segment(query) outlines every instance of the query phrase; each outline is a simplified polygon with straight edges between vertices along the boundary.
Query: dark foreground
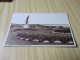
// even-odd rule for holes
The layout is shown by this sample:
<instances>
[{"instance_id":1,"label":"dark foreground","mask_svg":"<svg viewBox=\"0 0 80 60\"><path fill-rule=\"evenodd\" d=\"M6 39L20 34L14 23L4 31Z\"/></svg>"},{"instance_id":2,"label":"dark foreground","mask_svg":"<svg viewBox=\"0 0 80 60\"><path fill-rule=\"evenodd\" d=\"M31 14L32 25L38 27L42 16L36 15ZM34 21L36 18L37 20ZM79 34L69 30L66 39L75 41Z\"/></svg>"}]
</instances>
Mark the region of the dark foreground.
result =
<instances>
[{"instance_id":1,"label":"dark foreground","mask_svg":"<svg viewBox=\"0 0 80 60\"><path fill-rule=\"evenodd\" d=\"M69 27L65 27L59 26L55 27L57 26L44 26L40 25L36 24L38 25L30 25L29 24L30 28L25 29L24 30L23 25L11 25L10 31L8 35L8 37L6 41L6 45L74 45L74 44L71 34Z\"/></svg>"}]
</instances>

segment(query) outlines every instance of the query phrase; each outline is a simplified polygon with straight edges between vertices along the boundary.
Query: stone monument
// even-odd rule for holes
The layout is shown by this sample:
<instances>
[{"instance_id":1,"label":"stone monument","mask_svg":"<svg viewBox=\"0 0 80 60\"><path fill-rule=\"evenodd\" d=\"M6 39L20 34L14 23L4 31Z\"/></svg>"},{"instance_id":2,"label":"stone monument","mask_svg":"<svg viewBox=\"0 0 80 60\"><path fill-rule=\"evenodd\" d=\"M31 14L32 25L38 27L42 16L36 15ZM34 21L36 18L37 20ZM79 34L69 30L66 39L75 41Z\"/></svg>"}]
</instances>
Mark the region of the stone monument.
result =
<instances>
[{"instance_id":1,"label":"stone monument","mask_svg":"<svg viewBox=\"0 0 80 60\"><path fill-rule=\"evenodd\" d=\"M23 28L29 28L28 22L29 16L27 16L27 18L25 22L25 26L24 24Z\"/></svg>"}]
</instances>

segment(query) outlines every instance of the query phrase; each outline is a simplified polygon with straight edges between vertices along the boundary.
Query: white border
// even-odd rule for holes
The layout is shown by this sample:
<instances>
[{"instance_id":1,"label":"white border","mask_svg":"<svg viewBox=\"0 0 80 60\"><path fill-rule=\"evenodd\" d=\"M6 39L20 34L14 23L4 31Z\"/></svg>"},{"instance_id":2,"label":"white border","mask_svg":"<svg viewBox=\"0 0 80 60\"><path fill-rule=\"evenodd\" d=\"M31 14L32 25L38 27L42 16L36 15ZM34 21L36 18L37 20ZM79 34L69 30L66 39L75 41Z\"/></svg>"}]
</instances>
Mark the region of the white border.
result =
<instances>
[{"instance_id":1,"label":"white border","mask_svg":"<svg viewBox=\"0 0 80 60\"><path fill-rule=\"evenodd\" d=\"M9 33L11 25L11 21L10 23L7 34L5 38L5 40L3 44L3 46L8 47L76 47L77 46L76 43L75 39L73 35L73 34L70 23L69 18L67 13L66 13L68 18L69 24L70 29L71 33L74 43L74 45L6 45L5 43L7 39L7 37ZM38 14L40 13L35 13ZM44 14L46 14L45 12ZM15 14L15 13L14 12L14 14ZM27 13L26 12L26 14L27 14ZM54 12L54 14L55 14L55 13ZM63 13L62 12L62 14L63 14ZM13 19L13 16L12 17ZM12 19L11 20L12 22Z\"/></svg>"}]
</instances>

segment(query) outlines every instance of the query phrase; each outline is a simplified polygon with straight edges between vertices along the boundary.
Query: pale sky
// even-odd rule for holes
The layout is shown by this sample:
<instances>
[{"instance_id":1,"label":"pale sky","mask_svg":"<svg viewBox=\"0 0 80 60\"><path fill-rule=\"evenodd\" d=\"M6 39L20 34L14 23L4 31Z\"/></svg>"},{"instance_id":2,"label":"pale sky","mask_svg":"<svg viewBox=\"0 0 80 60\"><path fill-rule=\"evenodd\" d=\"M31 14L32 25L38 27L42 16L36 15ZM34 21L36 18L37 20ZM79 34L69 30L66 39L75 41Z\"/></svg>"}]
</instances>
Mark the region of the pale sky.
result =
<instances>
[{"instance_id":1,"label":"pale sky","mask_svg":"<svg viewBox=\"0 0 80 60\"><path fill-rule=\"evenodd\" d=\"M27 16L29 16L29 20L28 24L69 24L68 17L66 13L17 13L13 14L11 23L21 24L25 24L25 19L26 21Z\"/></svg>"}]
</instances>

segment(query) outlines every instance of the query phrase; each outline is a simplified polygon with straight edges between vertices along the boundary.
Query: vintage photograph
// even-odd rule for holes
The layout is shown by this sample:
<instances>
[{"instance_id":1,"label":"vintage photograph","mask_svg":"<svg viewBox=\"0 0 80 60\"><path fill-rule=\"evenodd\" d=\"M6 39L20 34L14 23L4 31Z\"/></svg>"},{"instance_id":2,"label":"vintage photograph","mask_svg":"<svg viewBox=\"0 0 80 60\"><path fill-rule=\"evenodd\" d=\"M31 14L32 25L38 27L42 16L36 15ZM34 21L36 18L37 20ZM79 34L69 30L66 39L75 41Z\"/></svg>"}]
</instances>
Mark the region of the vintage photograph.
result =
<instances>
[{"instance_id":1,"label":"vintage photograph","mask_svg":"<svg viewBox=\"0 0 80 60\"><path fill-rule=\"evenodd\" d=\"M46 14L48 15L44 14L22 14L24 16L26 17L24 18L26 19L22 20L24 17L22 17L21 14L14 14L14 17L13 15L9 30L6 37L4 46L76 46L75 43L75 42L71 29L70 24L68 24L69 22L63 20L59 21L61 20L58 20L59 18L64 19L65 19L63 16L63 15L68 16L65 14ZM48 21L44 19L49 19L49 21L47 22L45 21ZM43 22L39 22L38 24L38 20L42 21ZM31 17L32 15L34 19L31 19ZM38 18L36 17L40 17L41 19L41 20ZM52 21L54 20L52 19L56 20L56 21ZM57 23L55 22L57 21L59 23ZM23 21L21 22L20 22L21 20ZM56 17L55 19L53 18ZM57 17L58 19L56 19ZM42 15L44 16L41 16ZM57 16L54 16L55 15ZM59 16L60 15L62 16ZM64 18L61 18L62 17ZM50 21L52 22L49 22ZM66 22L68 23L65 23Z\"/></svg>"}]
</instances>

